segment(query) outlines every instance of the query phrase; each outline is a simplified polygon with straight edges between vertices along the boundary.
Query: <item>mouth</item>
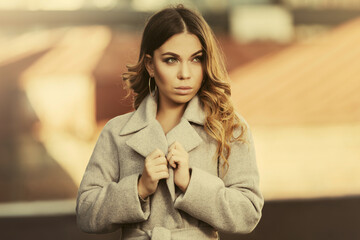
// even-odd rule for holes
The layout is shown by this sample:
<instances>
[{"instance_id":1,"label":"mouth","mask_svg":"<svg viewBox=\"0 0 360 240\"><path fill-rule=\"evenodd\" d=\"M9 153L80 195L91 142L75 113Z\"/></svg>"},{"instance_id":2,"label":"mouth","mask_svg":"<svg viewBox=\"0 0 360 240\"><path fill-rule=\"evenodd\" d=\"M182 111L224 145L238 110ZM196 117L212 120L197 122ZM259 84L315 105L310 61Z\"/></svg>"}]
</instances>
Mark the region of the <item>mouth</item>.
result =
<instances>
[{"instance_id":1,"label":"mouth","mask_svg":"<svg viewBox=\"0 0 360 240\"><path fill-rule=\"evenodd\" d=\"M189 89L193 89L189 86L182 86L175 88L178 89L185 89L183 90Z\"/></svg>"},{"instance_id":2,"label":"mouth","mask_svg":"<svg viewBox=\"0 0 360 240\"><path fill-rule=\"evenodd\" d=\"M175 92L178 94L182 95L186 95L192 92L192 88L188 86L181 86L176 88L175 87Z\"/></svg>"}]
</instances>

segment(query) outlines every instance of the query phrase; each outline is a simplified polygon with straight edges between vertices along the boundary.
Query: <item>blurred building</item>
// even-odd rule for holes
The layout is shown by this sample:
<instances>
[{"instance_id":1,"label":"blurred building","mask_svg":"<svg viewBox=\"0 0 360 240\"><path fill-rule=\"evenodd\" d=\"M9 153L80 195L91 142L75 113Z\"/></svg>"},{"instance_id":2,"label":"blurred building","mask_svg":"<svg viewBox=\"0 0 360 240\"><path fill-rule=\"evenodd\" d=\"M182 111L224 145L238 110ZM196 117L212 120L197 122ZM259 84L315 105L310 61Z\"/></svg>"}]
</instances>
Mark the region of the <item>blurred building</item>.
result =
<instances>
[{"instance_id":1,"label":"blurred building","mask_svg":"<svg viewBox=\"0 0 360 240\"><path fill-rule=\"evenodd\" d=\"M359 74L359 29L360 1L231 0L227 1L212 0L180 1L199 10L214 30L226 56L227 66L232 82L233 100L237 109L250 124L255 138L262 188L267 201L295 199L314 199L328 197L341 197L360 194L359 161L360 130ZM153 12L162 7L179 1L112 0L22 1L0 1L0 185L3 190L0 196L0 202L66 200L64 213L73 214L77 188L99 133L108 119L132 110L131 99L124 99L126 92L121 81L121 75L126 69L126 64L136 63L142 30L145 21ZM41 202L31 206L42 214L42 206L49 206ZM62 203L56 202L53 208L58 208ZM22 209L17 205L12 205L13 209ZM4 205L0 212L9 207ZM52 209L53 214L60 214Z\"/></svg>"},{"instance_id":2,"label":"blurred building","mask_svg":"<svg viewBox=\"0 0 360 240\"><path fill-rule=\"evenodd\" d=\"M305 1L301 0L278 0L277 2L281 3L292 8L305 8L326 9L359 9L360 7L360 1L356 0L309 0Z\"/></svg>"}]
</instances>

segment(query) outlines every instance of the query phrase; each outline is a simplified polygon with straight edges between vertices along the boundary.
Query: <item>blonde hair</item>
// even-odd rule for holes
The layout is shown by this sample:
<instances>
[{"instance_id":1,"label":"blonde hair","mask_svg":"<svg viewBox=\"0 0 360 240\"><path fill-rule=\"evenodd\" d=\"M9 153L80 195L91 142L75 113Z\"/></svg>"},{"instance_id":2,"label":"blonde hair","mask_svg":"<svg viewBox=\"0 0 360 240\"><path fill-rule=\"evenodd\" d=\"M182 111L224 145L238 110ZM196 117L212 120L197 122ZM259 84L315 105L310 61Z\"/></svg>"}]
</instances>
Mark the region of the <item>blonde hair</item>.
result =
<instances>
[{"instance_id":1,"label":"blonde hair","mask_svg":"<svg viewBox=\"0 0 360 240\"><path fill-rule=\"evenodd\" d=\"M233 105L230 98L231 92L229 80L225 65L222 51L219 47L215 37L211 29L201 15L180 5L176 7L167 8L153 15L149 20L145 27L143 34L138 63L134 65L127 65L128 71L123 74L123 79L129 88L135 93L134 100L134 106L136 110L140 104L149 93L149 87L148 82L150 77L145 66L145 54L153 55L154 51L158 48L172 36L185 31L196 35L201 43L204 53L204 81L198 93L199 98L204 108L206 115L204 126L205 131L214 139L217 141L217 150L214 158L221 162L223 168L226 172L229 166L228 158L229 158L231 151L230 143L234 141L246 142L245 139L246 126L235 113ZM240 130L240 134L235 137L233 132L237 129Z\"/></svg>"}]
</instances>

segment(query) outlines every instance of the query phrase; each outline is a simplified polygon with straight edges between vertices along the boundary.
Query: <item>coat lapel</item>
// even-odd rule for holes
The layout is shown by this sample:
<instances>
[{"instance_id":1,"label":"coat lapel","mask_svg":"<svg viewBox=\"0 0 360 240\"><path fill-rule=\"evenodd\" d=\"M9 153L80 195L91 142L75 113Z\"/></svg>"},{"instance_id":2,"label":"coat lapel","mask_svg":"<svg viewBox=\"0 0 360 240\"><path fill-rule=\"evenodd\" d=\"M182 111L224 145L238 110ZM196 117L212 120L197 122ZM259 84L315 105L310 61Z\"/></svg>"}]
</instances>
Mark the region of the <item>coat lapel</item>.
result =
<instances>
[{"instance_id":1,"label":"coat lapel","mask_svg":"<svg viewBox=\"0 0 360 240\"><path fill-rule=\"evenodd\" d=\"M205 115L199 99L197 94L188 104L186 109L180 122L180 123L171 130L170 130L166 136L169 147L174 141L178 141L184 148L188 153L202 143L202 139L190 123L191 122L200 125L204 125Z\"/></svg>"},{"instance_id":2,"label":"coat lapel","mask_svg":"<svg viewBox=\"0 0 360 240\"><path fill-rule=\"evenodd\" d=\"M172 129L166 136L167 142L170 148L171 144L177 141L182 145L187 152L189 152L198 146L202 141L201 137L198 134L195 130L185 118L182 118L179 124ZM170 176L166 181L171 197L172 201L174 202L176 198L175 192L174 177L173 178L174 172L171 166L170 165L169 174Z\"/></svg>"},{"instance_id":3,"label":"coat lapel","mask_svg":"<svg viewBox=\"0 0 360 240\"><path fill-rule=\"evenodd\" d=\"M182 118L179 124L172 129L166 136L167 142L169 146L176 141L178 141L184 148L188 153L202 143L202 139L188 121L184 118Z\"/></svg>"},{"instance_id":4,"label":"coat lapel","mask_svg":"<svg viewBox=\"0 0 360 240\"><path fill-rule=\"evenodd\" d=\"M173 142L178 141L184 148L188 153L202 143L202 139L190 123L191 122L200 125L204 124L205 115L200 104L198 97L196 96L190 101L179 124L176 126L165 135L160 124L156 119L157 105L155 99L149 95L148 95L133 114L121 130L119 135L124 135L133 134L126 142L127 145L145 158L157 148L164 152L167 156L168 149ZM170 176L166 181L172 200L175 201L175 188L173 176L174 174L173 170L170 166L169 172Z\"/></svg>"},{"instance_id":5,"label":"coat lapel","mask_svg":"<svg viewBox=\"0 0 360 240\"><path fill-rule=\"evenodd\" d=\"M162 127L156 119L157 104L155 99L148 95L142 102L137 110L133 114L128 121L120 131L120 135L124 135L133 134L126 142L127 145L140 154L145 158L147 156L157 148L158 148L165 153L167 152L167 142Z\"/></svg>"},{"instance_id":6,"label":"coat lapel","mask_svg":"<svg viewBox=\"0 0 360 240\"><path fill-rule=\"evenodd\" d=\"M161 126L157 121L152 121L151 123L142 129L135 133L125 143L134 150L145 158L152 152L157 148L166 154L168 149L168 144Z\"/></svg>"}]
</instances>

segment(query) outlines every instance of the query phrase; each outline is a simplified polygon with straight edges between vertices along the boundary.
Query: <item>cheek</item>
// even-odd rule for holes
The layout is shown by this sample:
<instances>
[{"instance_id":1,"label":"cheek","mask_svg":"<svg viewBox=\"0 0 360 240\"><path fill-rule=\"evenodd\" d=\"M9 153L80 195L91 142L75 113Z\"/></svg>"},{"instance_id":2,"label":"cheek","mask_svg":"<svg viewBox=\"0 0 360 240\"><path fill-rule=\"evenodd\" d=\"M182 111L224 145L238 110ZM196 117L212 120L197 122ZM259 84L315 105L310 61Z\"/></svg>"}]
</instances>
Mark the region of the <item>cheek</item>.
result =
<instances>
[{"instance_id":1,"label":"cheek","mask_svg":"<svg viewBox=\"0 0 360 240\"><path fill-rule=\"evenodd\" d=\"M172 70L168 68L160 67L159 66L155 68L155 76L156 82L159 88L160 87L165 87L165 88L170 86L171 79L174 78L174 74Z\"/></svg>"},{"instance_id":2,"label":"cheek","mask_svg":"<svg viewBox=\"0 0 360 240\"><path fill-rule=\"evenodd\" d=\"M202 81L204 77L204 72L202 67L198 67L194 69L193 76L195 78L197 85L201 85Z\"/></svg>"}]
</instances>

